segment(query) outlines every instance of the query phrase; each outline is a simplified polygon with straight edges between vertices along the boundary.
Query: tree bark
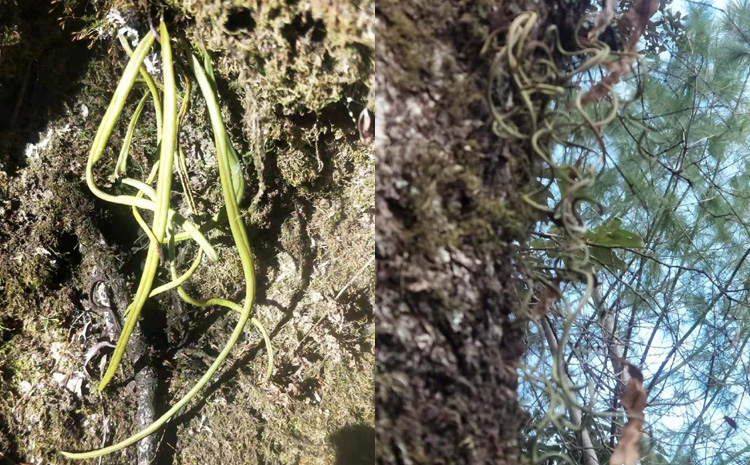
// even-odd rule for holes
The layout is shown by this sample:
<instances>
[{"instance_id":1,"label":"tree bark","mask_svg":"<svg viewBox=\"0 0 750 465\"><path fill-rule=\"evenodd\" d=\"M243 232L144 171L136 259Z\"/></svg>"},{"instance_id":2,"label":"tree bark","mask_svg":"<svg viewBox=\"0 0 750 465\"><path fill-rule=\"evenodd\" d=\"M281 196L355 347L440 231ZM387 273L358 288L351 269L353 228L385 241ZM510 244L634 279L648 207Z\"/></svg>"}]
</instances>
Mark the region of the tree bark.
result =
<instances>
[{"instance_id":1,"label":"tree bark","mask_svg":"<svg viewBox=\"0 0 750 465\"><path fill-rule=\"evenodd\" d=\"M492 134L485 96L491 56L479 56L489 31L509 23L522 5L470 0L447 2L434 0L410 1L383 0L377 4L376 85L376 249L377 267L376 312L376 418L378 463L429 464L519 464L521 433L527 418L517 401L518 361L525 348L522 340L525 323L516 317L520 282L513 244L526 241L536 216L520 198L520 191L529 184L534 163L527 141L503 141ZM537 37L544 31L541 21Z\"/></svg>"}]
</instances>

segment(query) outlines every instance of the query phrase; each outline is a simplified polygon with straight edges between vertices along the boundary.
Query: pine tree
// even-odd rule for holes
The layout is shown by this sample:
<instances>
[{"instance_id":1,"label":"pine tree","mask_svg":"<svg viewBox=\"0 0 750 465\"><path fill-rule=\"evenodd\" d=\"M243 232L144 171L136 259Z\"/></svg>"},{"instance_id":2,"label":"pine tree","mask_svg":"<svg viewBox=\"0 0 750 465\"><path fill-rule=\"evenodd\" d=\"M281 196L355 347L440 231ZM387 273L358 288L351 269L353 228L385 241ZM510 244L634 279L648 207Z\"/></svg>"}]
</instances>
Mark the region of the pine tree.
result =
<instances>
[{"instance_id":1,"label":"pine tree","mask_svg":"<svg viewBox=\"0 0 750 465\"><path fill-rule=\"evenodd\" d=\"M527 364L538 378L550 377L554 367L543 325L558 339L567 327L571 334L562 352L563 368L573 385L584 387L576 392L577 403L584 406L582 426L592 440L599 463L608 463L625 420L619 399L628 379L626 361L642 368L648 400L641 452L643 464L688 463L746 463L750 458L749 438L743 434L750 411L750 358L746 349L750 334L748 294L750 287L750 172L748 164L750 93L750 2L730 3L724 10L689 2L686 17L666 10L656 17L653 31L663 49L646 53L637 72L614 89L624 99L634 96L602 134L606 150L603 167L589 196L601 205L581 204L580 215L588 227L587 239L598 283L594 296L570 325L564 320L570 309L559 302L538 326L529 327ZM524 383L520 395L534 417L527 433L526 451L561 453L580 463L583 456L581 434L560 420L538 427L552 416L560 389L536 383ZM576 147L560 147L554 152L558 164L593 163L593 155ZM561 288L563 298L575 304L584 295L584 285L569 282ZM547 251L537 252L547 265L554 265L557 257ZM595 137L578 135L575 142L595 147ZM549 224L539 226L538 235L545 238L555 229ZM608 102L599 103L604 112Z\"/></svg>"}]
</instances>

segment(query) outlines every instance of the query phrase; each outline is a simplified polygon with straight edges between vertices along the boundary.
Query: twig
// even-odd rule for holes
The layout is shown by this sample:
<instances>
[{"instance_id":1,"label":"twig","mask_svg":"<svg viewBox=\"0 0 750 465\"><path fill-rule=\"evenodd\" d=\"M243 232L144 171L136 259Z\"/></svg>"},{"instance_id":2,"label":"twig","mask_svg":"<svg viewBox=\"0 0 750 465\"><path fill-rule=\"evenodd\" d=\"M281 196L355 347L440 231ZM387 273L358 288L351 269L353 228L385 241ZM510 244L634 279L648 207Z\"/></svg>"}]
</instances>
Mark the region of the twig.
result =
<instances>
[{"instance_id":1,"label":"twig","mask_svg":"<svg viewBox=\"0 0 750 465\"><path fill-rule=\"evenodd\" d=\"M352 277L346 284L337 294L334 298L334 300L338 300L339 298L354 281L361 275L374 260L375 256L373 255Z\"/></svg>"}]
</instances>

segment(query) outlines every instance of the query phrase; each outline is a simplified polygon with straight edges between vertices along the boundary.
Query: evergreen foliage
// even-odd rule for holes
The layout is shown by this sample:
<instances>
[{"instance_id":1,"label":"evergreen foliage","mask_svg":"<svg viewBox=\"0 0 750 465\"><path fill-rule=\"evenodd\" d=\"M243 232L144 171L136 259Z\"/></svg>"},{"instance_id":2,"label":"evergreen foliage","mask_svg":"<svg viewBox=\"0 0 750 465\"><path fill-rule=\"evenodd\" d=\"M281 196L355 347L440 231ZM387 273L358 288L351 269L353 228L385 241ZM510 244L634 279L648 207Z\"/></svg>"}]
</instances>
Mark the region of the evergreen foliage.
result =
<instances>
[{"instance_id":1,"label":"evergreen foliage","mask_svg":"<svg viewBox=\"0 0 750 465\"><path fill-rule=\"evenodd\" d=\"M582 426L591 437L599 463L608 463L626 419L619 399L628 378L623 360L641 368L648 397L641 448L641 464L729 464L750 462L750 352L746 344L750 338L750 139L750 2L740 1L721 7L686 1L686 16L664 9L652 18L659 47L639 47L644 56L636 70L613 89L618 95L637 97L619 111L617 120L602 130L606 161L589 193L594 202L580 203L579 211L588 231L585 236L599 285L572 325L566 321L571 304L574 308L585 294L585 284L568 281L561 285L561 297L539 323L529 327L526 369L552 377L555 362L542 326L548 323L558 342L566 329L571 330L565 347L560 347L565 372L573 385L583 387L575 393L583 412ZM533 383L522 383L521 398L532 415L524 448L539 463L564 463L566 457L583 464L580 434L570 423L543 421L553 409L565 414L548 390ZM552 267L558 258L544 238L555 233L554 225L542 222L536 231L539 238L529 244L532 256ZM554 149L555 160L560 166L593 163L595 155L570 145ZM576 143L598 148L594 136L576 134ZM603 99L593 111L607 112L607 103ZM641 42L653 42L654 33Z\"/></svg>"}]
</instances>

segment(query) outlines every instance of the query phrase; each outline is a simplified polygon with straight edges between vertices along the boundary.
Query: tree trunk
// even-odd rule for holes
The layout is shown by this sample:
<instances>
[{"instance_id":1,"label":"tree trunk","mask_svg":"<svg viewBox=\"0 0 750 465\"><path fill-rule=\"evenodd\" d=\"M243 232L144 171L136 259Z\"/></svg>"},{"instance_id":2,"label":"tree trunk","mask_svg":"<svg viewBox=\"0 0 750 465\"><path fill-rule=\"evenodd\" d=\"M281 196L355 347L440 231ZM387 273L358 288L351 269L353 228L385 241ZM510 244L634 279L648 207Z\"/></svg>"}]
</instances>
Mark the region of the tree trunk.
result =
<instances>
[{"instance_id":1,"label":"tree trunk","mask_svg":"<svg viewBox=\"0 0 750 465\"><path fill-rule=\"evenodd\" d=\"M524 322L515 317L521 290L514 245L526 241L536 217L519 195L534 180L530 173L536 165L527 141L503 141L493 134L485 96L491 55L479 56L488 33L508 25L519 11L530 8L540 13L539 27L531 34L540 39L546 26L546 5L504 4L471 0L448 2L429 0L408 2L384 0L377 5L376 86L376 164L377 168L376 225L377 290L376 383L377 458L379 463L424 464L428 463L517 464L520 459L520 434L527 418L517 401L517 364L523 351ZM498 98L511 98L510 90Z\"/></svg>"}]
</instances>

